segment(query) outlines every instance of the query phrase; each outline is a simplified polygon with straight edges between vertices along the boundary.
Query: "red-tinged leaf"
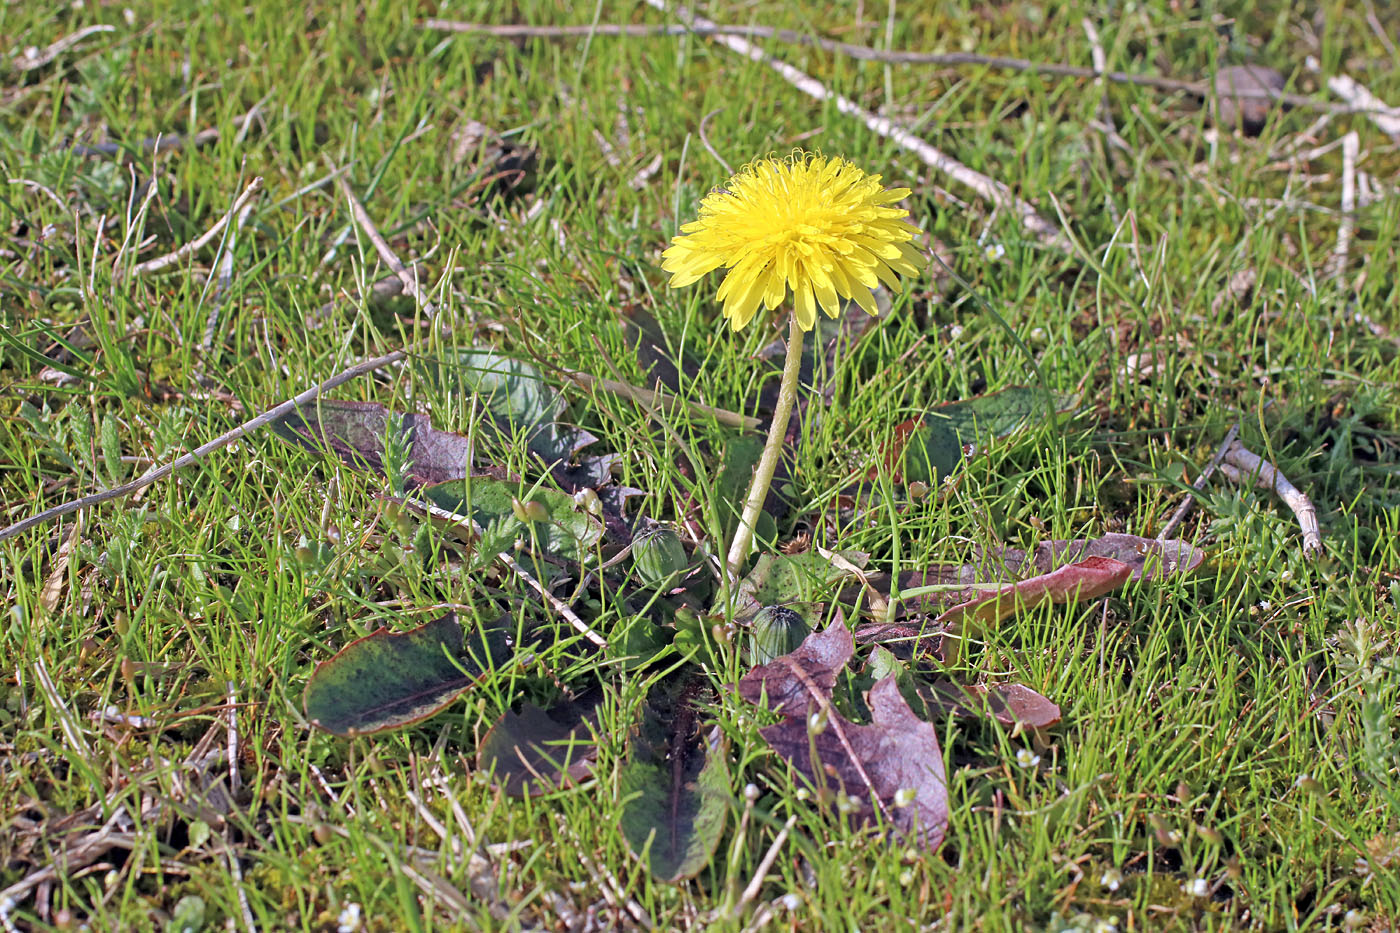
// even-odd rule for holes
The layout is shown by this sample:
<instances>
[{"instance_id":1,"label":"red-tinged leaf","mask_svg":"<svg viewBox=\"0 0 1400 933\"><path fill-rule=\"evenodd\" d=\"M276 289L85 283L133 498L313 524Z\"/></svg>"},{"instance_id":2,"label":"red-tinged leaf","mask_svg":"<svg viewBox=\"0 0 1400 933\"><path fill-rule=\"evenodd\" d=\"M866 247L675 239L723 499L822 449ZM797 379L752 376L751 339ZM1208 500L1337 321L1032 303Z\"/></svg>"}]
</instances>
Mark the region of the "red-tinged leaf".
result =
<instances>
[{"instance_id":1,"label":"red-tinged leaf","mask_svg":"<svg viewBox=\"0 0 1400 933\"><path fill-rule=\"evenodd\" d=\"M1028 610L1045 603L1066 604L1098 597L1119 588L1131 578L1133 569L1130 565L1107 557L1091 557L1039 576L1032 577L977 596L944 612L937 621L947 624L977 622L987 626L1017 612Z\"/></svg>"},{"instance_id":2,"label":"red-tinged leaf","mask_svg":"<svg viewBox=\"0 0 1400 933\"><path fill-rule=\"evenodd\" d=\"M1131 580L1156 581L1173 574L1189 574L1202 564L1206 553L1188 543L1172 540L1163 541L1122 534L1108 534L1098 538L1043 541L1030 551L1008 547L982 550L975 561L962 564L934 564L922 570L902 573L899 579L899 600L894 604L895 618L938 614L956 606L984 597L990 590L988 584L1012 584L1025 577L1043 576L1062 566L1093 557L1111 558L1131 567ZM857 631L857 641L897 641L916 633L892 631L881 637L874 628L866 627ZM867 574L868 583L879 592L893 591L888 574ZM848 586L838 597L838 601L849 606L862 594L863 588ZM917 636L925 639L938 633L924 626Z\"/></svg>"},{"instance_id":3,"label":"red-tinged leaf","mask_svg":"<svg viewBox=\"0 0 1400 933\"><path fill-rule=\"evenodd\" d=\"M348 644L333 657L316 666L304 690L303 705L308 720L317 727L341 736L365 735L418 722L440 711L512 655L505 629L473 629L465 632L455 613L450 613L408 632L396 633L384 628Z\"/></svg>"},{"instance_id":4,"label":"red-tinged leaf","mask_svg":"<svg viewBox=\"0 0 1400 933\"><path fill-rule=\"evenodd\" d=\"M1057 724L1061 718L1060 707L1037 692L1021 684L994 684L964 685L945 680L941 680L926 685L920 692L931 704L955 715L970 716L990 716L1004 726L1043 729Z\"/></svg>"},{"instance_id":5,"label":"red-tinged leaf","mask_svg":"<svg viewBox=\"0 0 1400 933\"><path fill-rule=\"evenodd\" d=\"M594 725L589 711L567 704L547 710L526 702L518 713L507 710L482 739L477 756L477 768L491 775L495 786L514 797L532 796L548 792L586 779L598 754L593 737Z\"/></svg>"},{"instance_id":6,"label":"red-tinged leaf","mask_svg":"<svg viewBox=\"0 0 1400 933\"><path fill-rule=\"evenodd\" d=\"M693 877L710 863L725 828L731 795L726 765L727 743L720 729L702 730L702 709L714 696L703 674L692 673L665 681L652 690L643 709L642 723L628 745L628 758L618 775L623 801L619 825L631 853L645 864L653 877L673 883Z\"/></svg>"},{"instance_id":7,"label":"red-tinged leaf","mask_svg":"<svg viewBox=\"0 0 1400 933\"><path fill-rule=\"evenodd\" d=\"M839 612L825 630L812 633L796 651L754 668L744 675L738 685L738 692L743 699L756 705L766 705L769 710L803 718L812 706L819 706L829 697L839 671L847 664L854 652L854 641Z\"/></svg>"},{"instance_id":8,"label":"red-tinged leaf","mask_svg":"<svg viewBox=\"0 0 1400 933\"><path fill-rule=\"evenodd\" d=\"M916 716L901 694L893 674L875 684L869 694L871 724L861 726L847 720L827 704L824 710L825 727L813 732L807 716L785 716L781 723L759 730L774 750L824 794L843 794L852 807L851 816L856 822L871 823L880 818L905 838L929 850L937 849L944 839L949 816L946 777L942 754L934 727Z\"/></svg>"}]
</instances>

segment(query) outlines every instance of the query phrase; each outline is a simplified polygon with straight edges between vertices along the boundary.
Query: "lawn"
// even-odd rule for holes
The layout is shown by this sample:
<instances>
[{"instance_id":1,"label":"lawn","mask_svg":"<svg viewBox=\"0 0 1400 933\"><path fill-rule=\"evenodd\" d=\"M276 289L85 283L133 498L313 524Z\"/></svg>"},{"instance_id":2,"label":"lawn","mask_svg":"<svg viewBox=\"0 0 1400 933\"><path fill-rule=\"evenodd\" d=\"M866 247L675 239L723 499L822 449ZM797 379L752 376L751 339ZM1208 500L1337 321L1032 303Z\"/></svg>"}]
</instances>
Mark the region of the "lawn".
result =
<instances>
[{"instance_id":1,"label":"lawn","mask_svg":"<svg viewBox=\"0 0 1400 933\"><path fill-rule=\"evenodd\" d=\"M6 930L757 930L1391 930L1400 911L1400 113L1400 29L1389 4L1103 3L728 5L702 12L742 33L721 37L667 4L98 4L0 7L0 623L0 925ZM722 273L671 289L661 253L707 197L749 162L801 150L847 159L904 196L921 262L871 317L852 305L808 334L796 407L751 557L731 576L724 561L779 392L790 303L732 331L715 296ZM1221 69L1242 64L1280 74L1279 101L1215 92ZM1254 453L1315 507L1321 547L1249 462ZM112 492L206 443L212 448L136 490ZM209 444L299 394L297 410ZM806 706L775 701L785 683Z\"/></svg>"}]
</instances>

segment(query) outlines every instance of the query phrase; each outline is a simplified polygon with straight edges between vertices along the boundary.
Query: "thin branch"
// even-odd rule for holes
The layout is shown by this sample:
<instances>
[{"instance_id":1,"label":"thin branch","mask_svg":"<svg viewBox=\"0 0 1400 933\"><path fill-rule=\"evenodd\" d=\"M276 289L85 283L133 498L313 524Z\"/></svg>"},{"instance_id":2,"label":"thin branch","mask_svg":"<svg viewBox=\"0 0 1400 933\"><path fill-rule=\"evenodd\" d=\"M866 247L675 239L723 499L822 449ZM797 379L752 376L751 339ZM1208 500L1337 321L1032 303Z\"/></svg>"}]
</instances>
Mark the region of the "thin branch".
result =
<instances>
[{"instance_id":1,"label":"thin branch","mask_svg":"<svg viewBox=\"0 0 1400 933\"><path fill-rule=\"evenodd\" d=\"M1327 89L1345 101L1352 112L1365 114L1377 128L1388 135L1395 141L1400 142L1400 108L1390 106L1366 87L1344 73L1326 77ZM1308 57L1305 63L1308 68L1320 72L1321 64L1316 58Z\"/></svg>"},{"instance_id":2,"label":"thin branch","mask_svg":"<svg viewBox=\"0 0 1400 933\"><path fill-rule=\"evenodd\" d=\"M30 49L15 58L12 62L13 67L21 73L45 66L65 52L75 47L89 37L96 34L116 32L116 27L111 25L92 25L78 30L60 39L43 49Z\"/></svg>"},{"instance_id":3,"label":"thin branch","mask_svg":"<svg viewBox=\"0 0 1400 933\"><path fill-rule=\"evenodd\" d=\"M767 872L771 868L797 819L797 815L793 814L788 819L761 860L748 884L730 913L730 918L736 918L749 903L757 897Z\"/></svg>"},{"instance_id":4,"label":"thin branch","mask_svg":"<svg viewBox=\"0 0 1400 933\"><path fill-rule=\"evenodd\" d=\"M1322 540L1316 510L1309 498L1299 490L1270 462L1249 451L1237 439L1226 452L1220 471L1237 483L1246 483L1252 481L1259 487L1272 489L1293 512L1300 526L1303 540L1302 545L1304 555L1310 557L1322 551Z\"/></svg>"},{"instance_id":5,"label":"thin branch","mask_svg":"<svg viewBox=\"0 0 1400 933\"><path fill-rule=\"evenodd\" d=\"M404 293L412 296L427 315L431 317L436 313L436 308L422 296L416 278L403 264L389 246L366 211L362 203L354 193L344 175L337 175L335 180L338 188L346 199L356 222L374 246L382 261L398 278L403 286Z\"/></svg>"},{"instance_id":6,"label":"thin branch","mask_svg":"<svg viewBox=\"0 0 1400 933\"><path fill-rule=\"evenodd\" d=\"M0 530L0 541L4 541L52 519L114 499L127 496L201 460L205 456L228 445L257 430L292 413L299 407L314 401L323 393L353 379L404 359L426 342L426 338L417 344L354 365L305 390L297 395L260 414L167 464L153 469L128 483L55 506Z\"/></svg>"},{"instance_id":7,"label":"thin branch","mask_svg":"<svg viewBox=\"0 0 1400 933\"><path fill-rule=\"evenodd\" d=\"M425 28L458 33L471 33L506 38L564 38L582 36L664 37L690 33L701 36L746 36L814 47L860 60L948 67L969 66L1083 79L1103 79L1109 82L1141 86L1208 99L1212 92L1209 83L1119 71L1101 72L1094 68L975 53L938 53L887 50L827 39L790 30L761 26L722 25L698 19L692 24L599 24L572 26L537 26L482 24L429 18L421 24ZM1387 113L1393 110L1382 103L1354 101L1340 106L1299 94L1262 88L1241 90L1233 96L1239 99L1272 99L1298 108L1331 113Z\"/></svg>"},{"instance_id":8,"label":"thin branch","mask_svg":"<svg viewBox=\"0 0 1400 933\"><path fill-rule=\"evenodd\" d=\"M1039 215L1032 205L1014 195L1006 185L957 161L887 118L866 111L853 101L832 91L820 82L796 68L769 56L756 46L737 36L721 33L715 24L677 5L673 11L664 0L646 0L653 8L676 16L687 25L715 31L714 40L735 52L773 69L800 90L819 101L832 101L838 111L861 120L871 131L894 142L913 153L928 166L948 175L995 205L1014 213L1020 218L1022 227L1046 245L1064 253L1073 254L1072 246L1063 232Z\"/></svg>"},{"instance_id":9,"label":"thin branch","mask_svg":"<svg viewBox=\"0 0 1400 933\"><path fill-rule=\"evenodd\" d=\"M261 176L255 176L234 202L228 211L205 233L195 240L168 254L135 265L130 272L133 276L161 270L182 260L205 246L219 236L225 227L241 213L244 207L262 188L263 180Z\"/></svg>"},{"instance_id":10,"label":"thin branch","mask_svg":"<svg viewBox=\"0 0 1400 933\"><path fill-rule=\"evenodd\" d=\"M1324 274L1339 278L1346 270L1350 256L1350 250L1356 224L1356 191L1357 163L1360 153L1360 136L1353 129L1342 137L1342 154L1343 164L1341 194L1341 208L1334 250L1324 265Z\"/></svg>"},{"instance_id":11,"label":"thin branch","mask_svg":"<svg viewBox=\"0 0 1400 933\"><path fill-rule=\"evenodd\" d=\"M405 359L426 344L428 337L409 346L354 365L245 422L164 466L155 468L126 484L61 504L0 529L0 541L6 540L47 521L113 499L129 495L158 481L272 422L279 420L320 397L323 393L357 377ZM407 290L430 315L433 310L423 300L416 283L387 245L360 203L352 194L340 175L336 179L348 197L356 221L375 244L385 262L393 268ZM222 220L203 239L211 238L241 210L243 205L262 185L259 177L254 179ZM193 243L182 252L198 247Z\"/></svg>"},{"instance_id":12,"label":"thin branch","mask_svg":"<svg viewBox=\"0 0 1400 933\"><path fill-rule=\"evenodd\" d=\"M1238 436L1240 428L1238 423L1232 426L1210 460L1192 485L1193 493L1187 496L1161 530L1157 537L1158 541L1167 540L1186 518L1194 507L1197 500L1196 494L1202 491L1225 457L1227 452Z\"/></svg>"}]
</instances>

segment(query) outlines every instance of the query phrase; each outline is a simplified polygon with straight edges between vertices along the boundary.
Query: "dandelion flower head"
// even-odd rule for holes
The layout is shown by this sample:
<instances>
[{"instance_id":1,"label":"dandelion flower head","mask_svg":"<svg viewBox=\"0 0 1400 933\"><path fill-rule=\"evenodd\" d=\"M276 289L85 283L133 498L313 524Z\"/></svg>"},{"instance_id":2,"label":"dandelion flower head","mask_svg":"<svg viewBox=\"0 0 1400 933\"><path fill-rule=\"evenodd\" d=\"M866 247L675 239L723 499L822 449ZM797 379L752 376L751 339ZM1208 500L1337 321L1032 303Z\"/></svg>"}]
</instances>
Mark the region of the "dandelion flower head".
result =
<instances>
[{"instance_id":1,"label":"dandelion flower head","mask_svg":"<svg viewBox=\"0 0 1400 933\"><path fill-rule=\"evenodd\" d=\"M916 275L923 260L910 242L921 231L907 221L908 211L892 205L910 194L909 188L884 189L879 175L868 175L849 161L798 152L785 159L766 158L749 164L701 201L698 220L684 225L663 254L662 268L671 274L670 287L684 287L721 266L728 270L716 296L723 301L723 313L735 331L749 324L761 304L772 311L792 292L796 319L803 331L815 327L817 305L833 318L838 316L840 298L852 299L871 315L878 313L872 292L881 281L893 289L900 287L897 274Z\"/></svg>"}]
</instances>

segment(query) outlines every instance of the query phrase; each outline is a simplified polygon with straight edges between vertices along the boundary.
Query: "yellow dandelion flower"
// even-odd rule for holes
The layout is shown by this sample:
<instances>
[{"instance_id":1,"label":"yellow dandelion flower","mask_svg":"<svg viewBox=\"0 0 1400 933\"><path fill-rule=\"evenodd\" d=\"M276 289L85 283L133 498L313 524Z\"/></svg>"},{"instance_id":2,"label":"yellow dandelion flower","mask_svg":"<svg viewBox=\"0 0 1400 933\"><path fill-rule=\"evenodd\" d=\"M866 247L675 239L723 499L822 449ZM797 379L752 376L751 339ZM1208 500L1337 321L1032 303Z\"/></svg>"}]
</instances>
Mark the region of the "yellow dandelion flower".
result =
<instances>
[{"instance_id":1,"label":"yellow dandelion flower","mask_svg":"<svg viewBox=\"0 0 1400 933\"><path fill-rule=\"evenodd\" d=\"M721 266L729 270L716 294L734 331L747 326L761 304L772 311L792 292L796 322L803 331L814 328L818 304L833 319L839 314L839 298L851 298L870 314L878 314L872 291L882 281L892 288L899 288L898 274L916 275L923 259L909 242L921 231L906 221L908 211L891 206L911 193L908 188L884 189L878 175L868 175L849 161L798 152L786 159L762 159L749 164L701 201L698 220L684 225L663 254L662 268L671 274L670 287L686 287Z\"/></svg>"}]
</instances>

